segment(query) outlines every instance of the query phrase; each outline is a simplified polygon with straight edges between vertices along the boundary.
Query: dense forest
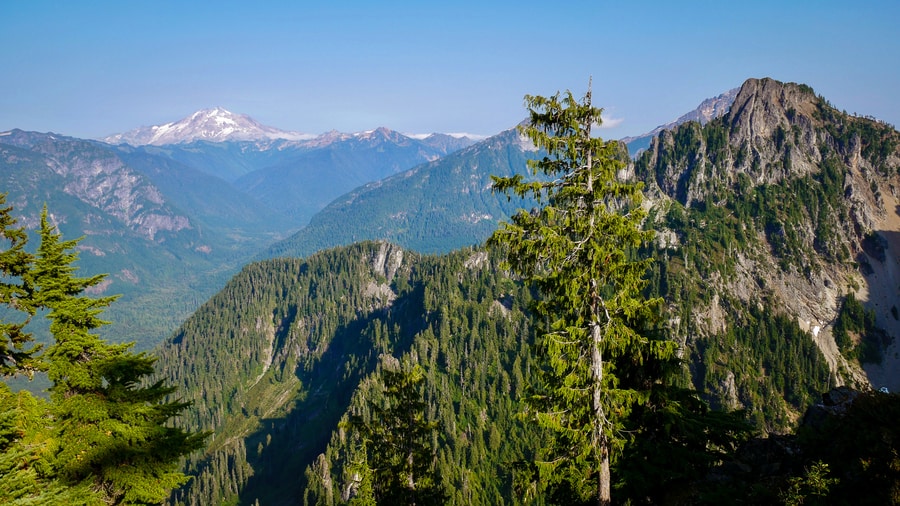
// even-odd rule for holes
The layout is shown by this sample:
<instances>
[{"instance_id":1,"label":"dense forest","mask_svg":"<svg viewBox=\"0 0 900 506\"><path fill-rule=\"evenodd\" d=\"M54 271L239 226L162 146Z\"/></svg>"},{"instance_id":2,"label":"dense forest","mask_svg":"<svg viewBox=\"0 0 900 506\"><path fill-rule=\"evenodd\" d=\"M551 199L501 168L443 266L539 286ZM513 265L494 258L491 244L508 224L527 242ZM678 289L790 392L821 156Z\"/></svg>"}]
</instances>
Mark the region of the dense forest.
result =
<instances>
[{"instance_id":1,"label":"dense forest","mask_svg":"<svg viewBox=\"0 0 900 506\"><path fill-rule=\"evenodd\" d=\"M384 372L421 370L423 380L411 387L422 404L422 420L435 423L426 440L433 472L448 504L570 504L573 496L562 483L538 489L529 462L548 442L545 434L521 416L537 364L531 349L540 320L534 321L527 309L536 295L498 268L501 259L485 250L467 249L442 256L421 256L381 243L368 243L318 253L304 260L272 260L247 266L220 294L209 301L163 349L162 373L194 407L180 419L192 430L215 430L208 449L191 457L192 482L171 500L178 504L338 504L350 502L362 483L363 446L353 429L354 418L371 425L391 405ZM694 374L686 361L671 379L667 403L635 411L629 421L634 438L613 465L616 502L650 503L719 501L735 489L760 504L780 501L794 483L806 483L805 469L815 463L804 453L777 453L766 447L782 440L765 437L775 425L783 435L797 425L797 419L829 389L830 380L819 353L790 319L758 314L759 322L737 330L734 338L760 343L739 357L749 361L741 395L759 403L735 416L713 409L691 391ZM892 424L878 414L864 422L893 442L896 435ZM871 403L892 410L897 396L873 393ZM701 388L706 384L717 386L712 370L698 392L716 402L718 391ZM852 454L844 453L818 459L834 467ZM829 427L835 440L863 434ZM879 450L874 442L861 447L860 459ZM215 330L202 322L231 321ZM804 376L791 371L804 368L817 373ZM708 481L710 476L726 476L726 482ZM711 364L733 364L723 356ZM192 373L207 367L213 375ZM857 469L854 480L866 475Z\"/></svg>"}]
</instances>

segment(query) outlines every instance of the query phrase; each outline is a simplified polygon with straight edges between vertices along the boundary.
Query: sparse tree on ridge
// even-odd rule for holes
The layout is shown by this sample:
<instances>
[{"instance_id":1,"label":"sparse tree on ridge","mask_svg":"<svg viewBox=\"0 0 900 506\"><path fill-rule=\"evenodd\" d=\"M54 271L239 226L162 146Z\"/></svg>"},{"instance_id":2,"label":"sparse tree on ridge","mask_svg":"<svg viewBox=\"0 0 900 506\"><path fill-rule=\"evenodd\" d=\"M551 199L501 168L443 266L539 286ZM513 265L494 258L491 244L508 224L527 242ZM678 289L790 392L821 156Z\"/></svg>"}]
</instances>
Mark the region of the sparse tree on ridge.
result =
<instances>
[{"instance_id":1,"label":"sparse tree on ridge","mask_svg":"<svg viewBox=\"0 0 900 506\"><path fill-rule=\"evenodd\" d=\"M591 136L591 127L601 122L601 109L592 106L590 88L581 102L568 92L547 97L525 96L531 122L519 130L547 155L528 163L536 179L526 180L522 174L507 178L494 177L494 190L538 200L540 207L529 212L521 210L495 232L489 242L504 249L508 267L543 294L534 306L535 313L549 321L549 327L537 341L537 352L544 362L539 382L527 400L529 416L553 433L554 446L536 462L539 477L580 476L589 481L576 486L590 489L598 504L610 504L610 465L612 452L621 447L624 438L619 433L632 405L648 396L641 382L626 381L623 373L650 361L670 360L674 355L674 343L644 337L637 331L638 323L650 317L659 301L641 296L649 260L636 258L635 251L652 237L652 232L643 230L642 184L619 177L623 165L616 143Z\"/></svg>"}]
</instances>

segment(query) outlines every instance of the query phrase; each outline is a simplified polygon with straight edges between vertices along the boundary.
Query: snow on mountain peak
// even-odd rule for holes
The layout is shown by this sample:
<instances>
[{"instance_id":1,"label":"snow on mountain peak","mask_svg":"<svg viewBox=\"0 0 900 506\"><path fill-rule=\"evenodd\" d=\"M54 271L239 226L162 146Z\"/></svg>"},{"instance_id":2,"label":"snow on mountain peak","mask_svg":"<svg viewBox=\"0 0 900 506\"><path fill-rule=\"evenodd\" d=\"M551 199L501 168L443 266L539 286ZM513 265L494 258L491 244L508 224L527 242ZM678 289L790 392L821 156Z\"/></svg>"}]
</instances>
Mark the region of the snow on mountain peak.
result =
<instances>
[{"instance_id":1,"label":"snow on mountain peak","mask_svg":"<svg viewBox=\"0 0 900 506\"><path fill-rule=\"evenodd\" d=\"M281 130L261 124L249 116L232 112L222 107L218 106L199 110L178 121L147 127L142 127L127 132L109 136L100 140L112 144L129 144L134 146L178 144L194 142L200 140L212 142L249 141L269 146L273 140L286 140L310 148L323 147L333 143L353 140L370 144L389 142L402 144L410 142L423 142L429 145L445 145L463 146L468 145L484 137L470 134L403 134L384 127L353 133L342 133L334 130L318 136Z\"/></svg>"},{"instance_id":2,"label":"snow on mountain peak","mask_svg":"<svg viewBox=\"0 0 900 506\"><path fill-rule=\"evenodd\" d=\"M237 141L264 141L277 139L296 140L308 139L314 136L297 132L290 132L263 125L246 115L233 113L222 107L215 107L208 109L202 109L179 121L148 127L142 127L127 132L106 137L103 141L111 144L152 145L178 144L202 140L214 142Z\"/></svg>"}]
</instances>

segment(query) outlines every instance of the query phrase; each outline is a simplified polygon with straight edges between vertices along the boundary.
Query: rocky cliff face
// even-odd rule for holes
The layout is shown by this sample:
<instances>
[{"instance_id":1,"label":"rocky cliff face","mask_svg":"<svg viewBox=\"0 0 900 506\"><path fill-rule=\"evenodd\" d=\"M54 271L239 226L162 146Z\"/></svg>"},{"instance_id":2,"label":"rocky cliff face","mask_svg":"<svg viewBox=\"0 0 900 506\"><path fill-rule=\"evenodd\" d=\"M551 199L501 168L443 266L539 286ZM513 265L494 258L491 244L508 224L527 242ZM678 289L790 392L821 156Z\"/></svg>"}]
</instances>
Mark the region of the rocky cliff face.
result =
<instances>
[{"instance_id":1,"label":"rocky cliff face","mask_svg":"<svg viewBox=\"0 0 900 506\"><path fill-rule=\"evenodd\" d=\"M833 153L848 167L850 176L860 173L867 179L871 172L884 174L891 168L900 165L897 149L886 149L884 155L876 157L874 152L863 153L864 144L871 144L874 139L860 138L861 128L879 130L877 137L885 136L889 144L897 134L889 127L867 119L847 116L839 113L807 86L780 82L770 79L750 79L740 89L729 112L716 125L717 129L701 132L701 126L691 122L679 128L663 131L651 144L649 165L655 167L654 181L669 195L689 206L692 201L702 200L711 186L703 183L710 180L732 186L737 184L740 174L748 175L751 185L775 184L785 179L818 172L826 156ZM683 188L684 193L679 197L674 189Z\"/></svg>"},{"instance_id":2,"label":"rocky cliff face","mask_svg":"<svg viewBox=\"0 0 900 506\"><path fill-rule=\"evenodd\" d=\"M31 133L15 130L0 137L0 146L7 145L25 149L40 158L40 163L59 176L62 187L57 189L114 218L144 238L152 241L160 239L159 234L165 232L175 232L192 228L189 219L173 210L166 202L159 190L142 175L126 166L114 152L87 141L48 134ZM0 163L12 163L16 154L3 152L5 156Z\"/></svg>"},{"instance_id":3,"label":"rocky cliff face","mask_svg":"<svg viewBox=\"0 0 900 506\"><path fill-rule=\"evenodd\" d=\"M742 85L728 114L703 126L693 122L660 133L636 164L636 174L647 181L650 198L659 209L683 208L704 221L687 224L702 235L712 236L712 216L719 216L737 234L723 239L725 269L712 271L708 289L717 295L692 311L701 333L713 336L734 323L735 311L720 307L720 295L751 306L767 299L797 322L822 351L838 381L900 389L900 371L895 336L900 335L896 302L900 292L900 225L898 191L900 187L900 134L884 123L842 114L806 86L766 79L752 79ZM882 365L867 364L864 370L840 354L831 333L844 296L852 292L877 314L877 322L894 343L886 350ZM685 229L675 232L663 229L669 245L687 237Z\"/></svg>"},{"instance_id":4,"label":"rocky cliff face","mask_svg":"<svg viewBox=\"0 0 900 506\"><path fill-rule=\"evenodd\" d=\"M136 341L143 350L159 342L204 298L220 286L235 260L228 241L216 230L174 205L167 193L122 158L121 153L104 144L55 135L15 130L0 134L0 191L5 192L19 222L33 233L32 247L37 247L36 232L42 207L46 204L51 222L58 227L66 239L84 238L77 246L81 253L78 264L81 273L91 275L104 273L109 275L91 294L118 294L122 296L105 316L115 323L103 329L104 336L114 341ZM48 335L37 333L38 340L48 339Z\"/></svg>"}]
</instances>

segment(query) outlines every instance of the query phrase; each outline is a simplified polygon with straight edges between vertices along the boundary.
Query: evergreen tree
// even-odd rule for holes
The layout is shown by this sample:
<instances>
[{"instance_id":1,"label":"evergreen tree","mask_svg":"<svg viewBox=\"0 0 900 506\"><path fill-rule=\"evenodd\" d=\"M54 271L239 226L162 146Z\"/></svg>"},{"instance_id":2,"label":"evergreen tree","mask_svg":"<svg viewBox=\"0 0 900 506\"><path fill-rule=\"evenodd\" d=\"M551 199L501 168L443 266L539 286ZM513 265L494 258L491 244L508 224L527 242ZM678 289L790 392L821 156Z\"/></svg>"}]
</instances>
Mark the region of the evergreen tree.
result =
<instances>
[{"instance_id":1,"label":"evergreen tree","mask_svg":"<svg viewBox=\"0 0 900 506\"><path fill-rule=\"evenodd\" d=\"M0 382L0 504L10 505L61 504L73 505L96 504L101 500L88 486L65 486L57 480L46 456L54 443L46 430L50 415L48 402L33 396L27 391L14 393L4 384Z\"/></svg>"},{"instance_id":2,"label":"evergreen tree","mask_svg":"<svg viewBox=\"0 0 900 506\"><path fill-rule=\"evenodd\" d=\"M425 380L423 369L417 365L407 370L386 368L382 370L385 399L384 405L371 404L371 418L368 422L357 416L352 416L348 425L361 436L368 461L362 469L358 502L365 503L368 487L372 487L375 501L379 504L416 505L443 504L446 498L434 467L435 454L431 440L438 427L438 422L427 420L425 413L426 405L421 396L420 387Z\"/></svg>"},{"instance_id":3,"label":"evergreen tree","mask_svg":"<svg viewBox=\"0 0 900 506\"><path fill-rule=\"evenodd\" d=\"M520 130L547 156L527 163L538 179L528 181L521 175L494 179L494 190L536 199L542 207L529 212L521 210L495 232L489 241L505 249L508 267L538 289L544 297L534 304L534 311L549 322L549 329L537 340L538 355L545 360L540 379L528 400L530 413L539 425L552 430L555 444L537 462L539 477L578 476L571 485L580 497L587 487L598 504L610 504L610 454L622 445L621 426L634 403L647 399L647 380L640 367L650 361L669 360L674 354L673 343L646 338L636 330L637 323L650 317L659 300L642 297L649 260L636 259L635 250L650 239L652 232L640 228L646 212L641 208L641 185L618 176L624 166L616 142L606 142L590 134L592 125L601 123L601 109L591 106L591 88L581 102L568 92L550 97L525 96L531 122ZM637 369L628 376L639 381L625 381L623 371Z\"/></svg>"},{"instance_id":4,"label":"evergreen tree","mask_svg":"<svg viewBox=\"0 0 900 506\"><path fill-rule=\"evenodd\" d=\"M37 304L49 310L50 329L55 341L46 351L48 375L53 384L50 393L56 444L52 462L61 480L71 486L86 485L99 492L106 503L155 504L163 501L172 488L183 483L187 478L177 470L180 457L202 447L205 434L191 434L169 424L188 404L164 400L174 389L164 385L162 381L150 382L155 359L143 353L129 352L131 344L108 344L91 332L106 323L99 316L115 297L90 298L83 295L84 290L100 283L104 276L76 277L76 240L63 241L56 228L48 224L46 207L41 215L41 241L32 274Z\"/></svg>"},{"instance_id":5,"label":"evergreen tree","mask_svg":"<svg viewBox=\"0 0 900 506\"><path fill-rule=\"evenodd\" d=\"M682 389L661 383L652 387L648 402L634 408L625 427L632 438L614 465L616 494L627 498L631 504L702 504L706 497L712 497L723 488L722 484L708 478L712 469L733 458L738 448L750 437L751 428L740 412L715 411L693 390Z\"/></svg>"},{"instance_id":6,"label":"evergreen tree","mask_svg":"<svg viewBox=\"0 0 900 506\"><path fill-rule=\"evenodd\" d=\"M6 205L6 194L0 194L0 237L9 244L0 253L0 303L10 309L9 317L14 313L19 313L18 321L0 321L0 375L10 375L23 372L31 373L38 367L33 356L40 350L39 346L28 347L33 337L23 329L36 311L31 301L31 292L27 275L33 261L33 256L24 249L28 239L24 227L15 228L17 220L11 216L12 207Z\"/></svg>"}]
</instances>

